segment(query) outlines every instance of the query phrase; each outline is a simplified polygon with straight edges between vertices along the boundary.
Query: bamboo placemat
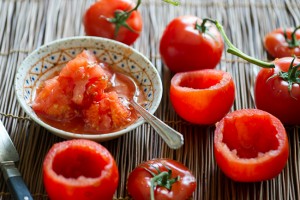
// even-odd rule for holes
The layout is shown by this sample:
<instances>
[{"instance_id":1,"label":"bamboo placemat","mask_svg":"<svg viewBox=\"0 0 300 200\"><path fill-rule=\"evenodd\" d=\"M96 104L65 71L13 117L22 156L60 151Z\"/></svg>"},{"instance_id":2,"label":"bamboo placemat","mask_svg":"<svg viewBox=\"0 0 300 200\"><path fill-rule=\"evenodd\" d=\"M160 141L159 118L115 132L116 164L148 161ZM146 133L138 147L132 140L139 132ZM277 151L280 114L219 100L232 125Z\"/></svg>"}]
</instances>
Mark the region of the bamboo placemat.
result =
<instances>
[{"instance_id":1,"label":"bamboo placemat","mask_svg":"<svg viewBox=\"0 0 300 200\"><path fill-rule=\"evenodd\" d=\"M183 134L185 139L185 144L180 150L173 150L169 149L151 127L146 123L135 130L115 140L101 143L114 155L120 171L120 180L118 189L115 195L115 199L129 199L126 189L126 180L131 170L141 162L154 158L165 157L174 159L183 163L193 172L197 179L197 188L192 199L300 199L300 144L299 127L287 127L290 145L290 154L287 166L278 177L271 180L255 183L236 183L227 178L218 168L213 157L213 136L214 126L209 127L192 125L180 119L174 111L170 103L168 94L170 82L172 75L162 63L159 53L159 40L166 25L174 18L181 15L194 15L216 19L224 25L225 30L232 42L244 52L266 61L267 57L262 45L262 39L265 34L275 28L300 25L300 5L298 0L206 0L182 0L182 5L178 7L171 6L159 0L143 0L140 8L144 21L143 33L133 46L151 60L158 70L162 78L164 90L163 98L160 106L156 113L158 117ZM20 161L18 165L23 177L35 199L48 199L43 185L41 172L43 159L46 153L53 144L63 140L45 130L28 118L17 102L13 88L14 78L17 68L29 53L41 45L57 39L72 36L84 35L82 23L82 17L85 10L94 1L90 0L0 0L0 117L8 131L20 155ZM255 107L253 99L253 86L257 69L258 68L224 52L220 63L216 68L231 72L236 85L236 98L232 110ZM10 195L1 174L0 177L0 199L10 199Z\"/></svg>"}]
</instances>

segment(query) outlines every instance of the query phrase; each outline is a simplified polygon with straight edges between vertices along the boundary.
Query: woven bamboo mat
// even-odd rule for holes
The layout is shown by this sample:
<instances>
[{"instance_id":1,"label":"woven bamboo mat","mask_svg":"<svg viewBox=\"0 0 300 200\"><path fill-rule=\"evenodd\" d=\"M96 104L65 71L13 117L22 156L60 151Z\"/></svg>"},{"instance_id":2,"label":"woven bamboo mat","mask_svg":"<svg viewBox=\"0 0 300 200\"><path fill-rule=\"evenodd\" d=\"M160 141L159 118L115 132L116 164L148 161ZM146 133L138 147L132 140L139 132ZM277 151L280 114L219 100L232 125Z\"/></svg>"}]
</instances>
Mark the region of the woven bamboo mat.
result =
<instances>
[{"instance_id":1,"label":"woven bamboo mat","mask_svg":"<svg viewBox=\"0 0 300 200\"><path fill-rule=\"evenodd\" d=\"M277 27L300 25L300 7L299 0L292 0L288 1L280 0L182 0L181 7L175 7L164 3L160 0L143 0L140 8L144 21L144 27L141 36L133 46L151 60L158 70L163 81L164 91L162 102L156 114L161 119L184 135L185 145L179 150L173 150L169 149L151 127L146 123L135 130L115 140L102 143L114 156L118 165L120 173L120 180L118 189L115 195L115 199L129 199L126 189L126 179L133 168L143 161L160 157L172 158L185 164L196 176L198 185L192 199L300 199L300 144L299 127L287 127L290 145L290 154L288 164L279 176L269 181L254 183L236 183L225 177L216 165L213 155L213 136L214 126L208 127L192 125L180 119L174 111L170 103L168 93L170 81L172 75L162 63L158 51L160 38L164 28L171 19L180 15L196 15L200 17L210 17L223 23L226 32L233 43L246 53L266 61L267 57L262 45L262 38L268 32ZM33 195L34 199L47 199L47 195L43 186L41 172L43 159L46 153L53 144L63 140L51 134L28 118L19 105L14 94L13 85L16 69L30 52L40 46L53 40L70 36L84 35L83 27L81 23L83 13L93 0L0 0L0 117L8 131L20 155L20 161L18 165L24 179ZM255 107L253 99L252 89L257 68L225 52L217 68L230 72L234 78L236 85L236 99L232 110ZM10 195L1 174L0 177L0 199L10 199Z\"/></svg>"}]
</instances>

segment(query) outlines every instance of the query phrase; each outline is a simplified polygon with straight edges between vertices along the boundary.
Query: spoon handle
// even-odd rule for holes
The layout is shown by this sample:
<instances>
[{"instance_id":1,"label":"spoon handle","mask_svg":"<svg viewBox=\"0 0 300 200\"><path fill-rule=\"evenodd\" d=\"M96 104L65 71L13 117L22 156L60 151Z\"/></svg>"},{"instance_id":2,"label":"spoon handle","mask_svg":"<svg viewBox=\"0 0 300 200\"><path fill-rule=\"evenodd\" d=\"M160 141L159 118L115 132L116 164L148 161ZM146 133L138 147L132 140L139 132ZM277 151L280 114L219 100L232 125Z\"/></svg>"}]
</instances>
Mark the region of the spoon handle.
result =
<instances>
[{"instance_id":1,"label":"spoon handle","mask_svg":"<svg viewBox=\"0 0 300 200\"><path fill-rule=\"evenodd\" d=\"M133 100L132 99L131 104L135 110L139 112L139 113L155 130L162 138L167 144L170 148L174 149L178 149L179 148L183 145L184 141L182 134L173 129L169 126L153 115L151 114L147 111L141 106Z\"/></svg>"}]
</instances>

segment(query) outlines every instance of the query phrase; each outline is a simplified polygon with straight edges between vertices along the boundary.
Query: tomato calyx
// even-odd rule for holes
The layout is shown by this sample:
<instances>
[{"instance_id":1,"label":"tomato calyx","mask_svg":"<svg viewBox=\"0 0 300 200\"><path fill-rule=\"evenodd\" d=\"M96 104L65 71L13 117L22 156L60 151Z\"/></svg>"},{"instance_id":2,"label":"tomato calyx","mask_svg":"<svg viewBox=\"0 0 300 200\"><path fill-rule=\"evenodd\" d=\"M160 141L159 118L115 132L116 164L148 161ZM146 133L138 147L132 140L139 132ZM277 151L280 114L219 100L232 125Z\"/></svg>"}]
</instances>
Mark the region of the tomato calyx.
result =
<instances>
[{"instance_id":1,"label":"tomato calyx","mask_svg":"<svg viewBox=\"0 0 300 200\"><path fill-rule=\"evenodd\" d=\"M300 26L299 26L295 28L291 35L291 39L288 39L287 33L285 28L284 31L283 29L285 39L287 43L289 48L293 48L298 47L300 46L300 40L297 40L296 33L296 31L300 29Z\"/></svg>"},{"instance_id":2,"label":"tomato calyx","mask_svg":"<svg viewBox=\"0 0 300 200\"><path fill-rule=\"evenodd\" d=\"M292 98L297 99L292 95L291 90L292 92L292 87L294 83L299 84L300 84L300 80L299 75L300 77L300 71L298 69L300 68L300 64L293 66L294 62L294 61L296 58L296 56L294 56L294 57L290 64L289 69L287 72L283 72L281 71L277 74L275 74L267 79L267 81L273 78L278 77L282 78L282 79L288 83L288 90Z\"/></svg>"},{"instance_id":3,"label":"tomato calyx","mask_svg":"<svg viewBox=\"0 0 300 200\"><path fill-rule=\"evenodd\" d=\"M174 177L176 178L171 178L172 176L172 171L170 168L163 164L163 166L168 170L166 171L160 171L159 168L155 167L155 166L150 164L149 166L155 169L157 172L155 173L145 167L143 168L147 171L154 177L151 178L150 185L150 194L151 200L155 200L154 195L154 190L156 186L164 187L170 190L172 189L172 185L176 182L180 180L180 176Z\"/></svg>"},{"instance_id":4,"label":"tomato calyx","mask_svg":"<svg viewBox=\"0 0 300 200\"><path fill-rule=\"evenodd\" d=\"M162 0L165 2L171 4L175 6L179 6L180 5L180 1L176 0Z\"/></svg>"},{"instance_id":5,"label":"tomato calyx","mask_svg":"<svg viewBox=\"0 0 300 200\"><path fill-rule=\"evenodd\" d=\"M115 24L116 28L115 27L114 37L116 38L118 34L120 28L123 27L124 27L133 32L137 32L129 26L126 21L130 16L132 12L136 11L141 3L141 0L138 0L138 1L135 7L132 9L128 11L118 10L115 11L115 16L112 18L104 18L109 22Z\"/></svg>"},{"instance_id":6,"label":"tomato calyx","mask_svg":"<svg viewBox=\"0 0 300 200\"><path fill-rule=\"evenodd\" d=\"M196 20L195 29L202 33L205 33L208 29L206 25L205 27L205 23L209 20L207 19L208 18L204 19L201 24L200 26Z\"/></svg>"},{"instance_id":7,"label":"tomato calyx","mask_svg":"<svg viewBox=\"0 0 300 200\"><path fill-rule=\"evenodd\" d=\"M215 40L217 39L211 34L210 34L208 30L209 30L209 27L204 25L206 24L206 22L210 20L206 18L205 17L202 22L200 26L197 20L195 24L195 29L199 31L199 32L204 34L204 33L208 35L214 39Z\"/></svg>"}]
</instances>

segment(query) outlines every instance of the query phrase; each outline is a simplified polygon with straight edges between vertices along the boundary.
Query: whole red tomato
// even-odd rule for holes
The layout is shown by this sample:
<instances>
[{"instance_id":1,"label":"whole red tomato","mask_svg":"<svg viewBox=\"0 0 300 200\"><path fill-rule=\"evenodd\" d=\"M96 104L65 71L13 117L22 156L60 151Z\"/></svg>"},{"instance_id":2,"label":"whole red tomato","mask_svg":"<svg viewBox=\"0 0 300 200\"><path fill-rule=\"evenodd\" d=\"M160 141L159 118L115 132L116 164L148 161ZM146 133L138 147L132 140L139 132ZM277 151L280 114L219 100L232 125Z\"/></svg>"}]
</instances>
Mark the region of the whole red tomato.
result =
<instances>
[{"instance_id":1,"label":"whole red tomato","mask_svg":"<svg viewBox=\"0 0 300 200\"><path fill-rule=\"evenodd\" d=\"M61 142L53 145L53 146L46 155L43 165L43 179L46 190L50 199L53 200L100 200L98 199L107 200L111 200L118 185L118 170L115 161L107 149L98 143L92 141L80 139Z\"/></svg>"},{"instance_id":2,"label":"whole red tomato","mask_svg":"<svg viewBox=\"0 0 300 200\"><path fill-rule=\"evenodd\" d=\"M189 169L182 164L174 160L168 159L154 159L142 163L133 170L130 174L128 178L127 187L129 193L133 199L138 200L155 200L175 200L185 200L191 197L196 187L196 182L195 178L192 174Z\"/></svg>"},{"instance_id":3,"label":"whole red tomato","mask_svg":"<svg viewBox=\"0 0 300 200\"><path fill-rule=\"evenodd\" d=\"M295 125L300 125L300 119L299 115L300 111L300 80L299 78L300 72L297 67L290 69L291 63L293 63L292 66L300 65L300 59L296 59L293 61L294 58L290 57L286 57L284 58L276 59L274 62L275 68L265 68L261 69L256 78L255 89L255 102L258 109L264 110L272 114L281 120L284 124Z\"/></svg>"},{"instance_id":4,"label":"whole red tomato","mask_svg":"<svg viewBox=\"0 0 300 200\"><path fill-rule=\"evenodd\" d=\"M139 36L142 30L142 18L137 8L141 2L139 0L136 6L131 0L98 0L86 11L84 17L83 22L86 34L92 36L96 36L103 37L116 40L126 44L131 45Z\"/></svg>"},{"instance_id":5,"label":"whole red tomato","mask_svg":"<svg viewBox=\"0 0 300 200\"><path fill-rule=\"evenodd\" d=\"M243 110L238 110L228 114L218 123L217 122L214 138L214 153L216 161L221 170L230 178L236 181L243 182L253 182L267 180L273 178L279 174L285 166L288 159L289 149L288 140L285 129L281 122L274 116L264 111L256 109L245 109Z\"/></svg>"},{"instance_id":6,"label":"whole red tomato","mask_svg":"<svg viewBox=\"0 0 300 200\"><path fill-rule=\"evenodd\" d=\"M300 30L298 30L300 27L299 27L295 29L293 28L289 28L285 29L281 28L275 30L267 34L264 39L264 46L268 53L274 58L278 58L292 56L297 55L295 56L300 56Z\"/></svg>"},{"instance_id":7,"label":"whole red tomato","mask_svg":"<svg viewBox=\"0 0 300 200\"><path fill-rule=\"evenodd\" d=\"M221 70L209 69L205 69L203 70L184 72L175 74L171 81L170 92L170 99L177 114L187 121L192 123L206 125L214 124L227 114L233 104L235 95L235 88L233 80L230 74Z\"/></svg>"},{"instance_id":8,"label":"whole red tomato","mask_svg":"<svg viewBox=\"0 0 300 200\"><path fill-rule=\"evenodd\" d=\"M217 29L208 22L203 25L201 19L194 16L182 16L172 20L167 26L161 38L160 43L160 53L163 61L170 70L174 72L180 72L204 69L210 69L215 68L220 61L222 55L223 49L224 44L221 36Z\"/></svg>"}]
</instances>

